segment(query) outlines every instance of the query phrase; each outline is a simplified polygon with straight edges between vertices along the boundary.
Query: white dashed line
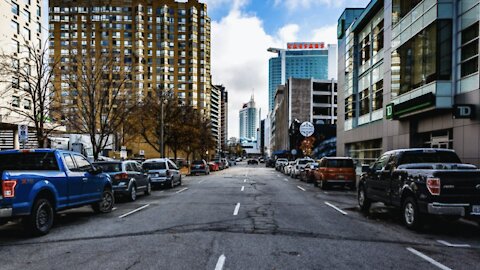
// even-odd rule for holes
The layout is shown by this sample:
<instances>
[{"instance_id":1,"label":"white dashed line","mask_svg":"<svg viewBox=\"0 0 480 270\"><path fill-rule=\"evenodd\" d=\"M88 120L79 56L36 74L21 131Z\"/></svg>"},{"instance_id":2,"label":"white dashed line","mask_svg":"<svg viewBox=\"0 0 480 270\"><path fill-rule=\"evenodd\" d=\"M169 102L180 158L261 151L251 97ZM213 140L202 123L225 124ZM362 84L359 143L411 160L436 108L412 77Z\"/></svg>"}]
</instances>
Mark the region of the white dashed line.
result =
<instances>
[{"instance_id":1,"label":"white dashed line","mask_svg":"<svg viewBox=\"0 0 480 270\"><path fill-rule=\"evenodd\" d=\"M137 212L142 210L148 207L151 204L146 204L148 205L145 205L134 210L127 213L123 215L119 216L119 218L123 218Z\"/></svg>"},{"instance_id":2,"label":"white dashed line","mask_svg":"<svg viewBox=\"0 0 480 270\"><path fill-rule=\"evenodd\" d=\"M202 180L198 183L200 184L204 182L206 180Z\"/></svg>"},{"instance_id":3,"label":"white dashed line","mask_svg":"<svg viewBox=\"0 0 480 270\"><path fill-rule=\"evenodd\" d=\"M244 182L248 181L246 180L248 179L244 179Z\"/></svg>"},{"instance_id":4,"label":"white dashed line","mask_svg":"<svg viewBox=\"0 0 480 270\"><path fill-rule=\"evenodd\" d=\"M289 180L286 178L284 178L284 181L288 182Z\"/></svg>"},{"instance_id":5,"label":"white dashed line","mask_svg":"<svg viewBox=\"0 0 480 270\"><path fill-rule=\"evenodd\" d=\"M246 187L242 186L241 191L244 191L244 188Z\"/></svg>"},{"instance_id":6,"label":"white dashed line","mask_svg":"<svg viewBox=\"0 0 480 270\"><path fill-rule=\"evenodd\" d=\"M233 214L234 216L238 215L239 210L240 206L240 202L239 204L238 202L234 210Z\"/></svg>"},{"instance_id":7,"label":"white dashed line","mask_svg":"<svg viewBox=\"0 0 480 270\"><path fill-rule=\"evenodd\" d=\"M325 202L325 204L336 210L344 215L348 215L348 213L342 210L336 206L328 202Z\"/></svg>"},{"instance_id":8,"label":"white dashed line","mask_svg":"<svg viewBox=\"0 0 480 270\"><path fill-rule=\"evenodd\" d=\"M296 187L303 191L306 191L306 189L302 188L304 187L298 186Z\"/></svg>"},{"instance_id":9,"label":"white dashed line","mask_svg":"<svg viewBox=\"0 0 480 270\"><path fill-rule=\"evenodd\" d=\"M449 247L462 248L470 248L471 246L467 244L453 244L443 240L437 240L437 242Z\"/></svg>"},{"instance_id":10,"label":"white dashed line","mask_svg":"<svg viewBox=\"0 0 480 270\"><path fill-rule=\"evenodd\" d=\"M177 194L182 192L188 190L188 188L183 188L185 189L182 189L176 192Z\"/></svg>"},{"instance_id":11,"label":"white dashed line","mask_svg":"<svg viewBox=\"0 0 480 270\"><path fill-rule=\"evenodd\" d=\"M224 265L225 261L226 258L224 254L222 254L219 258L216 265L215 270L222 270Z\"/></svg>"},{"instance_id":12,"label":"white dashed line","mask_svg":"<svg viewBox=\"0 0 480 270\"><path fill-rule=\"evenodd\" d=\"M407 250L425 260L443 270L452 270L452 269L440 263L424 254L410 247L406 249Z\"/></svg>"},{"instance_id":13,"label":"white dashed line","mask_svg":"<svg viewBox=\"0 0 480 270\"><path fill-rule=\"evenodd\" d=\"M114 211L118 209L115 207L111 209L113 210L111 211Z\"/></svg>"}]
</instances>

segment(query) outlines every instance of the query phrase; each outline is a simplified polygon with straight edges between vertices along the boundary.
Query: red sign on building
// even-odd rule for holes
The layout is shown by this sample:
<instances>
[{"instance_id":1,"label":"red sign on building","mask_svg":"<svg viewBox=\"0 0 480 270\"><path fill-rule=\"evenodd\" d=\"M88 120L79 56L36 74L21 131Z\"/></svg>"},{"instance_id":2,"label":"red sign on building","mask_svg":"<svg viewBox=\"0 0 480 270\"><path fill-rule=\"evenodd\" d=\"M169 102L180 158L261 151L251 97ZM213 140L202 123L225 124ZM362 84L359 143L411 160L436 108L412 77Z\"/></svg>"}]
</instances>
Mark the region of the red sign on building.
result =
<instances>
[{"instance_id":1,"label":"red sign on building","mask_svg":"<svg viewBox=\"0 0 480 270\"><path fill-rule=\"evenodd\" d=\"M324 42L296 42L294 43L289 43L288 42L287 47L289 50L293 50L302 49L300 50L309 49L324 49L325 47L325 46Z\"/></svg>"}]
</instances>

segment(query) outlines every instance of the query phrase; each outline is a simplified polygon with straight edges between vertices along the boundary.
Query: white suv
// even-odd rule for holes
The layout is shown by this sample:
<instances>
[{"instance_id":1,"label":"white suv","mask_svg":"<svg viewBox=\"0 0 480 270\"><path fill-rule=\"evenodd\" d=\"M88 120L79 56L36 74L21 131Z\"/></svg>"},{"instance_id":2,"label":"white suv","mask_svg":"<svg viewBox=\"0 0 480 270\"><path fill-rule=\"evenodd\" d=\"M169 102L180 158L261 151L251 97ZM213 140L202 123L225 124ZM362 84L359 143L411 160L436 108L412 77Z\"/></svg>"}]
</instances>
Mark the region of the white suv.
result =
<instances>
[{"instance_id":1,"label":"white suv","mask_svg":"<svg viewBox=\"0 0 480 270\"><path fill-rule=\"evenodd\" d=\"M312 159L308 158L300 158L302 159L297 159L291 170L291 174L290 172L291 177L296 178L300 176L300 172L305 169L306 164L313 161Z\"/></svg>"}]
</instances>

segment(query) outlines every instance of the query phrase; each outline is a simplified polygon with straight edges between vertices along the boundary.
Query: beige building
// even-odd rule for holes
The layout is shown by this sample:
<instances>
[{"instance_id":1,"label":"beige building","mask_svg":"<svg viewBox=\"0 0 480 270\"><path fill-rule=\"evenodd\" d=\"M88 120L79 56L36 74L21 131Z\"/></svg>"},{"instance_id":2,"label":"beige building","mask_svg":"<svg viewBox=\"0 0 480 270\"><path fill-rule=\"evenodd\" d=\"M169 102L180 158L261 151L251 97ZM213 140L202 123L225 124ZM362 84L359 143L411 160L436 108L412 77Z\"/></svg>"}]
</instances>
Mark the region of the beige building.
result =
<instances>
[{"instance_id":1,"label":"beige building","mask_svg":"<svg viewBox=\"0 0 480 270\"><path fill-rule=\"evenodd\" d=\"M75 70L78 64L71 60L71 54L84 54L92 51L110 56L116 66L113 76L117 76L121 80L127 75L129 79L122 88L125 95L138 100L154 97L158 91L172 91L183 104L192 106L209 115L211 86L210 19L207 15L207 6L196 0L181 2L170 0L151 0L71 1L51 0L49 4L50 10L50 45L52 59L60 59L61 65L55 81L57 88L62 90L56 93L55 97L64 107L75 102L65 75L71 70ZM159 154L151 151L143 142L134 142L129 149L132 154L145 153L146 156L154 156Z\"/></svg>"},{"instance_id":2,"label":"beige building","mask_svg":"<svg viewBox=\"0 0 480 270\"><path fill-rule=\"evenodd\" d=\"M46 32L47 26L44 24L46 11L42 10L43 1L39 0L11 0L7 1L0 1L0 50L2 54L11 54L23 59L27 58L25 45L40 49L44 44L42 37ZM11 78L1 78L9 83L0 83L0 149L10 149L19 147L17 132L19 124L27 124L32 127L34 125L17 113L13 113L11 109L29 111L32 107L32 102L22 89L22 83L19 77L12 76ZM27 147L36 147L36 141L30 136L31 140ZM27 62L21 63L19 60L18 65L25 65ZM29 135L32 135L32 130Z\"/></svg>"},{"instance_id":3,"label":"beige building","mask_svg":"<svg viewBox=\"0 0 480 270\"><path fill-rule=\"evenodd\" d=\"M71 1L51 0L50 5L50 25L52 58L61 59L62 71L58 74L56 83L63 89L55 96L66 106L69 102L68 85L62 81L62 74L76 65L67 58L73 50L79 53L91 50L109 54L115 59L120 74L131 75L132 83L125 84L125 92L132 95L137 95L139 99L155 95L156 90L173 90L176 96L185 103L208 112L210 88L210 23L206 5L194 0L186 2L177 2L172 0L104 1Z\"/></svg>"}]
</instances>

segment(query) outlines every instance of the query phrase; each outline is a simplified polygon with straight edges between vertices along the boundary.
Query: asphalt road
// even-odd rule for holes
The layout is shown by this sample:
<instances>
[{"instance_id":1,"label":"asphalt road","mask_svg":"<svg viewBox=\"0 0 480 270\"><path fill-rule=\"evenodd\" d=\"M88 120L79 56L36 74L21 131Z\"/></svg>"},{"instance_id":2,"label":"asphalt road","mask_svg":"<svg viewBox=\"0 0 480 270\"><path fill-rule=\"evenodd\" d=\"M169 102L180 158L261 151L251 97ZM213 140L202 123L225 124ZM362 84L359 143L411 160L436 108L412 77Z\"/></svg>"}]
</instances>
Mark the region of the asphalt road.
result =
<instances>
[{"instance_id":1,"label":"asphalt road","mask_svg":"<svg viewBox=\"0 0 480 270\"><path fill-rule=\"evenodd\" d=\"M434 222L421 232L412 232L403 227L397 212L377 204L368 218L356 210L356 194L345 190L332 190L325 192L306 183L287 177L273 169L253 165L249 166L243 164L206 176L185 177L182 186L172 189L154 191L151 196L141 196L135 203L119 202L112 213L97 216L87 207L67 211L59 214L54 227L48 236L36 238L26 238L19 223L11 223L0 227L0 253L2 257L0 269L213 269L400 269L480 269L480 228L474 223L462 220L453 222L443 221Z\"/></svg>"}]
</instances>

